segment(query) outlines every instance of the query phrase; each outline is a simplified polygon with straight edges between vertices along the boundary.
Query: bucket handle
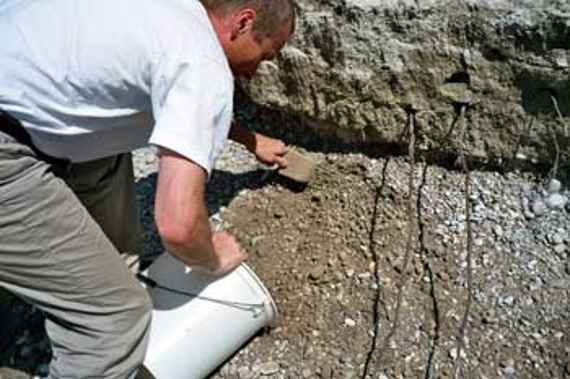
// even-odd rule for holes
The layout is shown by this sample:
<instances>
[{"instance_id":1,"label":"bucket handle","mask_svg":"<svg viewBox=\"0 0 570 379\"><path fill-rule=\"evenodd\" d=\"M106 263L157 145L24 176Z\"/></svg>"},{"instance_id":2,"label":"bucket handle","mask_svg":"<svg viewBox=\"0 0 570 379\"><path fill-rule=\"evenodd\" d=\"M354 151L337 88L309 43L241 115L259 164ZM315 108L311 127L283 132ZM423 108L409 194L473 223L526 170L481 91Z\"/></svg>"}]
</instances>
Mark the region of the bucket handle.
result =
<instances>
[{"instance_id":1,"label":"bucket handle","mask_svg":"<svg viewBox=\"0 0 570 379\"><path fill-rule=\"evenodd\" d=\"M219 304L234 308L235 308L252 312L254 318L258 318L262 315L266 305L265 303L253 303L237 302L213 298L200 295L190 292L168 287L161 284L147 276L137 273L136 275L137 279L149 287L154 289L158 289L179 295Z\"/></svg>"}]
</instances>

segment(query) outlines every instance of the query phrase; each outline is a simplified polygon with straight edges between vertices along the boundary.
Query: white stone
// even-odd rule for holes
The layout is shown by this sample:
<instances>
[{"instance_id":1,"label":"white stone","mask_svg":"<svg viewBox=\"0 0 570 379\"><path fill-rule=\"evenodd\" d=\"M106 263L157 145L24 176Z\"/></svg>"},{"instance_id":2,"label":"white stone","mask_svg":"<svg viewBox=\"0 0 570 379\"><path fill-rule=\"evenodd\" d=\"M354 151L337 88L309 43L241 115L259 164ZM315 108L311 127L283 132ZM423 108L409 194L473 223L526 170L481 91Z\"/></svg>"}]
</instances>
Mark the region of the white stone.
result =
<instances>
[{"instance_id":1,"label":"white stone","mask_svg":"<svg viewBox=\"0 0 570 379\"><path fill-rule=\"evenodd\" d=\"M453 347L455 348L450 349L449 354L450 358L451 358L454 360L458 359L457 358L457 348ZM466 357L465 349L461 349L461 358L463 359L467 358Z\"/></svg>"},{"instance_id":2,"label":"white stone","mask_svg":"<svg viewBox=\"0 0 570 379\"><path fill-rule=\"evenodd\" d=\"M556 193L552 194L546 199L545 203L549 208L554 209L562 209L567 204L568 200L566 197Z\"/></svg>"},{"instance_id":3,"label":"white stone","mask_svg":"<svg viewBox=\"0 0 570 379\"><path fill-rule=\"evenodd\" d=\"M510 375L514 375L516 371L515 370L512 366L507 366L509 367L505 367L503 371L505 373L503 374Z\"/></svg>"},{"instance_id":4,"label":"white stone","mask_svg":"<svg viewBox=\"0 0 570 379\"><path fill-rule=\"evenodd\" d=\"M566 50L562 49L555 49L553 50L552 51L553 61L557 68L566 68L570 67L570 62L569 64L568 56Z\"/></svg>"},{"instance_id":5,"label":"white stone","mask_svg":"<svg viewBox=\"0 0 570 379\"><path fill-rule=\"evenodd\" d=\"M259 368L260 374L264 376L272 375L278 372L280 368L279 364L275 362L269 362L262 364Z\"/></svg>"},{"instance_id":6,"label":"white stone","mask_svg":"<svg viewBox=\"0 0 570 379\"><path fill-rule=\"evenodd\" d=\"M344 323L344 325L348 327L352 327L356 326L356 321L352 320L354 319L349 318L345 318Z\"/></svg>"},{"instance_id":7,"label":"white stone","mask_svg":"<svg viewBox=\"0 0 570 379\"><path fill-rule=\"evenodd\" d=\"M548 184L547 191L552 194L561 192L562 186L561 182L555 179L552 179Z\"/></svg>"},{"instance_id":8,"label":"white stone","mask_svg":"<svg viewBox=\"0 0 570 379\"><path fill-rule=\"evenodd\" d=\"M543 215L548 212L548 209L544 202L540 199L536 199L532 204L532 211L536 216L540 216Z\"/></svg>"},{"instance_id":9,"label":"white stone","mask_svg":"<svg viewBox=\"0 0 570 379\"><path fill-rule=\"evenodd\" d=\"M501 237L504 235L504 232L501 226L499 225L498 225L494 228L494 232L496 236L500 238Z\"/></svg>"},{"instance_id":10,"label":"white stone","mask_svg":"<svg viewBox=\"0 0 570 379\"><path fill-rule=\"evenodd\" d=\"M559 230L551 234L549 234L548 239L551 244L556 245L563 244L564 242L564 232L563 230Z\"/></svg>"},{"instance_id":11,"label":"white stone","mask_svg":"<svg viewBox=\"0 0 570 379\"><path fill-rule=\"evenodd\" d=\"M238 375L240 379L249 379L253 378L254 375L249 368L244 366L238 369Z\"/></svg>"}]
</instances>

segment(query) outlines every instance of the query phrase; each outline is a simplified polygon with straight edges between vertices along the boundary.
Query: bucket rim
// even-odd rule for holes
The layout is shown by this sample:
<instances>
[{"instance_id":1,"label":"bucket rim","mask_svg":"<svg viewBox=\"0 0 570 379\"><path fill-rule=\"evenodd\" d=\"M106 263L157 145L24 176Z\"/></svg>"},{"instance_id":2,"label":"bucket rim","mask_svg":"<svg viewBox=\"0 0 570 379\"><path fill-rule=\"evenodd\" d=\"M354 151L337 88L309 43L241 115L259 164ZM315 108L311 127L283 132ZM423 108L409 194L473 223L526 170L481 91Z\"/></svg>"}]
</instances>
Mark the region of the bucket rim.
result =
<instances>
[{"instance_id":1,"label":"bucket rim","mask_svg":"<svg viewBox=\"0 0 570 379\"><path fill-rule=\"evenodd\" d=\"M264 309L269 318L268 323L268 327L274 327L278 325L280 317L278 309L276 304L271 294L271 293L261 280L257 275L254 270L245 263L243 263L239 266L244 270L238 270L245 275L239 275L246 281L254 288L261 291L264 296L264 302L263 300Z\"/></svg>"}]
</instances>

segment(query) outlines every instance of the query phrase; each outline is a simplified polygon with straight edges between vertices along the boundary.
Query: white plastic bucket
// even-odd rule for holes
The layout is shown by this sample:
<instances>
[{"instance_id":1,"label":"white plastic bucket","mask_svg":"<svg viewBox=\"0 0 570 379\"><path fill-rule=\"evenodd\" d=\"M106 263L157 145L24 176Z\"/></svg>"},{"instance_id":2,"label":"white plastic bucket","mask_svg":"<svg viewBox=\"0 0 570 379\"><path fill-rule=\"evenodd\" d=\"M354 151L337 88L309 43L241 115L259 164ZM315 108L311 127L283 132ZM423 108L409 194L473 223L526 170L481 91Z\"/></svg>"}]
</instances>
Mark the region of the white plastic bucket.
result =
<instances>
[{"instance_id":1,"label":"white plastic bucket","mask_svg":"<svg viewBox=\"0 0 570 379\"><path fill-rule=\"evenodd\" d=\"M226 276L217 278L190 269L166 252L150 266L144 274L156 282L158 286L148 289L153 301L153 316L148 350L144 364L156 379L195 379L204 378L234 353L260 329L276 323L278 315L276 306L268 291L252 270L244 264ZM163 289L159 286L169 287L177 292ZM200 298L188 296L190 294L199 295Z\"/></svg>"}]
</instances>

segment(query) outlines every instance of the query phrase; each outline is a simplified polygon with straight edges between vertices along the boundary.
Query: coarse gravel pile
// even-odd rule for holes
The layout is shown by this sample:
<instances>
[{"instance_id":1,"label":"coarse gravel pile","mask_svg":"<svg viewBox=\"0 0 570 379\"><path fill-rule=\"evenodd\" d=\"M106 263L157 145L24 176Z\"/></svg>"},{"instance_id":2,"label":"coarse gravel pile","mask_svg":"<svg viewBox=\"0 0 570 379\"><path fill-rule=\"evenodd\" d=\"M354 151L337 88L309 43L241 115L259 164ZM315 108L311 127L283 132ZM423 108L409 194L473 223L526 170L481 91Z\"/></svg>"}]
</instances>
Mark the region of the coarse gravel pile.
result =
<instances>
[{"instance_id":1,"label":"coarse gravel pile","mask_svg":"<svg viewBox=\"0 0 570 379\"><path fill-rule=\"evenodd\" d=\"M564 378L570 376L570 278L569 255L570 250L569 183L547 182L538 174L514 171L506 174L475 169L471 173L472 285L468 284L464 182L464 173L419 162L414 168L414 185L410 200L408 184L410 166L404 157L373 158L360 154L306 152L318 165L314 180L302 191L278 179L271 170L258 165L250 154L237 145L230 143L209 183L208 200L212 223L235 234L251 257L248 262L272 293L282 318L279 327L259 334L212 374L210 379L297 378L383 379L402 378L451 378L457 369L459 378ZM46 371L50 353L38 312L15 301L14 314L27 322L18 326L11 344L0 355L0 378L27 378ZM153 198L158 161L154 148L134 152L137 188L145 234L145 257L148 263L163 251L153 223ZM462 346L457 346L469 291L473 295ZM401 302L397 326L395 312L401 287Z\"/></svg>"}]
</instances>

